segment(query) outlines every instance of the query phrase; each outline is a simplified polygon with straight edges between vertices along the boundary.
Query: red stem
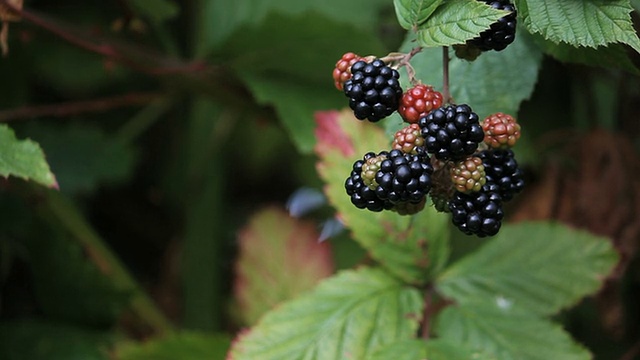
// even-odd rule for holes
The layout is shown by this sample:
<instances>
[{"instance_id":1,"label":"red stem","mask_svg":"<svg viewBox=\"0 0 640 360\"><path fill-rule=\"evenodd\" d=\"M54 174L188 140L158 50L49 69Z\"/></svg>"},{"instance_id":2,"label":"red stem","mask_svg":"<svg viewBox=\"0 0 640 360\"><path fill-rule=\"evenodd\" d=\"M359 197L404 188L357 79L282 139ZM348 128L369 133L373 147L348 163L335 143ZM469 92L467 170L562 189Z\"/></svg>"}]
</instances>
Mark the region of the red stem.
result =
<instances>
[{"instance_id":1,"label":"red stem","mask_svg":"<svg viewBox=\"0 0 640 360\"><path fill-rule=\"evenodd\" d=\"M430 338L431 322L431 316L433 315L432 306L432 302L433 290L431 286L430 286L425 289L424 296L424 304L423 317L421 325L421 336L424 340L428 340Z\"/></svg>"}]
</instances>

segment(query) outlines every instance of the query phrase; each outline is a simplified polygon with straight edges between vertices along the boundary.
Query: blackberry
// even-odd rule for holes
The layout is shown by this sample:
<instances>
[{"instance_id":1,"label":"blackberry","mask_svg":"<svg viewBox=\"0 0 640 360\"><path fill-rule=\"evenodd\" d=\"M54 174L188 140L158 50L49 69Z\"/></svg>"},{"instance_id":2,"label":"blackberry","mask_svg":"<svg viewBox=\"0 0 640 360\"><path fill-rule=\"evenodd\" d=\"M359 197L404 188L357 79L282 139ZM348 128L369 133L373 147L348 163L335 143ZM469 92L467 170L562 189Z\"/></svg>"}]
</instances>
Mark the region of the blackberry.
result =
<instances>
[{"instance_id":1,"label":"blackberry","mask_svg":"<svg viewBox=\"0 0 640 360\"><path fill-rule=\"evenodd\" d=\"M412 215L417 213L423 210L425 206L426 202L426 197L423 197L421 202L415 203L407 202L401 203L397 203L391 210L396 212L400 215Z\"/></svg>"},{"instance_id":2,"label":"blackberry","mask_svg":"<svg viewBox=\"0 0 640 360\"><path fill-rule=\"evenodd\" d=\"M443 95L439 92L434 90L432 86L418 84L408 90L403 94L398 111L402 118L409 123L417 123L421 117L425 116L432 110L441 107L443 100Z\"/></svg>"},{"instance_id":3,"label":"blackberry","mask_svg":"<svg viewBox=\"0 0 640 360\"><path fill-rule=\"evenodd\" d=\"M429 192L431 188L431 175L433 171L429 156L423 150L417 154L406 154L398 150L391 150L388 154L387 159L381 162L380 169L377 173L375 179L378 185L375 192L378 198L393 203L391 204L408 203L416 204L422 201Z\"/></svg>"},{"instance_id":4,"label":"blackberry","mask_svg":"<svg viewBox=\"0 0 640 360\"><path fill-rule=\"evenodd\" d=\"M491 148L509 148L514 146L521 135L521 127L512 116L500 112L491 115L484 119L482 123L483 130L485 134L484 142Z\"/></svg>"},{"instance_id":5,"label":"blackberry","mask_svg":"<svg viewBox=\"0 0 640 360\"><path fill-rule=\"evenodd\" d=\"M361 120L367 119L372 122L376 122L390 115L398 109L399 103L402 96L402 89L399 82L399 75L398 71L388 66L380 59L376 59L369 63L362 60L355 62L351 68L351 78L344 83L344 93L349 99L349 106L354 112L355 117Z\"/></svg>"},{"instance_id":6,"label":"blackberry","mask_svg":"<svg viewBox=\"0 0 640 360\"><path fill-rule=\"evenodd\" d=\"M365 154L362 160L357 160L353 165L351 173L345 182L345 188L347 193L350 197L351 201L357 208L371 210L369 211L379 212L386 209L388 210L392 208L393 204L391 202L378 198L375 191L365 184L362 177L363 167L369 159L376 157L375 153L372 152ZM381 152L380 156L386 154L386 152Z\"/></svg>"},{"instance_id":7,"label":"blackberry","mask_svg":"<svg viewBox=\"0 0 640 360\"><path fill-rule=\"evenodd\" d=\"M421 134L421 130L418 124L411 124L403 128L395 133L392 148L399 150L405 153L416 154L419 152L418 148L424 147L424 139Z\"/></svg>"},{"instance_id":8,"label":"blackberry","mask_svg":"<svg viewBox=\"0 0 640 360\"><path fill-rule=\"evenodd\" d=\"M524 187L524 175L522 170L515 159L514 154L512 150L485 150L480 152L477 156L481 158L485 167L487 182L494 182L498 187L498 191L503 201L508 201L512 199L514 195L520 192Z\"/></svg>"},{"instance_id":9,"label":"blackberry","mask_svg":"<svg viewBox=\"0 0 640 360\"><path fill-rule=\"evenodd\" d=\"M433 154L438 160L450 160L457 161L462 160L475 152L479 144L484 138L484 133L479 123L479 119L469 106L464 105L450 105L444 106L432 111L426 116L420 119L419 124L422 134L425 139L425 145L428 152Z\"/></svg>"},{"instance_id":10,"label":"blackberry","mask_svg":"<svg viewBox=\"0 0 640 360\"><path fill-rule=\"evenodd\" d=\"M483 2L496 9L510 11L511 13L501 18L490 26L490 29L485 30L477 37L467 41L467 45L474 47L482 51L487 51L492 50L499 51L503 50L514 41L515 37L517 18L517 12L515 6L508 0L477 0Z\"/></svg>"},{"instance_id":11,"label":"blackberry","mask_svg":"<svg viewBox=\"0 0 640 360\"><path fill-rule=\"evenodd\" d=\"M480 237L492 236L498 233L504 215L502 207L502 200L499 194L499 188L497 184L491 182L487 182L480 191L467 194L458 192L453 197L448 204L449 209L452 215L452 221L454 225L464 233L468 235L474 234Z\"/></svg>"}]
</instances>

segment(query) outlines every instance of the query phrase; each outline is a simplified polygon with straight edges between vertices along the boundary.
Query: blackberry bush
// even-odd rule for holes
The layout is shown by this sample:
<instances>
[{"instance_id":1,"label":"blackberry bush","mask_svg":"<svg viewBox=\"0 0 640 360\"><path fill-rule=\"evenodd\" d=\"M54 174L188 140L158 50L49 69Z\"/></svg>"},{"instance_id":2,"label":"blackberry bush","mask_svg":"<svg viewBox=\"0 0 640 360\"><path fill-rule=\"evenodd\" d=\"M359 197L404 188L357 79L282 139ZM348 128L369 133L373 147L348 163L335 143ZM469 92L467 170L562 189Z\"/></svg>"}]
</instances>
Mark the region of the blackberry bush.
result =
<instances>
[{"instance_id":1,"label":"blackberry bush","mask_svg":"<svg viewBox=\"0 0 640 360\"><path fill-rule=\"evenodd\" d=\"M399 75L398 71L388 66L380 59L375 59L370 63L360 60L354 63L351 69L351 78L344 83L344 93L349 99L349 106L354 112L355 117L361 120L367 119L372 122L376 122L390 115L398 109L399 103L403 92L399 82Z\"/></svg>"},{"instance_id":2,"label":"blackberry bush","mask_svg":"<svg viewBox=\"0 0 640 360\"><path fill-rule=\"evenodd\" d=\"M420 119L419 124L424 138L427 151L435 156L438 160L462 160L475 152L479 144L484 138L484 133L479 123L478 115L467 105L448 105L439 108L431 112L426 116Z\"/></svg>"}]
</instances>

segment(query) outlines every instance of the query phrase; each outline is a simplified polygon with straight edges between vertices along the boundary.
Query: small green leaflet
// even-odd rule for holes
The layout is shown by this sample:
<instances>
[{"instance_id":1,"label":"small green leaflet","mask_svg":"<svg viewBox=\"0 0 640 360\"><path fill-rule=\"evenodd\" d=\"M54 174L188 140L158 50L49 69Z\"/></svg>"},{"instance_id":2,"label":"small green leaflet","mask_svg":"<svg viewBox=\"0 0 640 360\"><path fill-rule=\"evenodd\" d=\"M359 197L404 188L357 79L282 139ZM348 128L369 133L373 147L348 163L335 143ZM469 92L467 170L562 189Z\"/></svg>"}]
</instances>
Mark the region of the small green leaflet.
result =
<instances>
[{"instance_id":1,"label":"small green leaflet","mask_svg":"<svg viewBox=\"0 0 640 360\"><path fill-rule=\"evenodd\" d=\"M52 188L57 188L58 186L55 176L50 169L43 152L38 144L31 140L18 140L15 136L14 131L5 124L0 125L0 175L5 177L14 176L27 180L32 180L42 185Z\"/></svg>"},{"instance_id":2,"label":"small green leaflet","mask_svg":"<svg viewBox=\"0 0 640 360\"><path fill-rule=\"evenodd\" d=\"M418 25L419 25L429 18L429 17L444 0L394 0L394 4L396 15L400 25L405 29L410 30L416 30Z\"/></svg>"},{"instance_id":3,"label":"small green leaflet","mask_svg":"<svg viewBox=\"0 0 640 360\"><path fill-rule=\"evenodd\" d=\"M444 3L436 9L433 13L423 24L418 27L418 40L420 45L425 47L446 46L461 44L477 36L483 31L489 28L491 24L510 12L495 9L482 2L474 0L451 0Z\"/></svg>"}]
</instances>

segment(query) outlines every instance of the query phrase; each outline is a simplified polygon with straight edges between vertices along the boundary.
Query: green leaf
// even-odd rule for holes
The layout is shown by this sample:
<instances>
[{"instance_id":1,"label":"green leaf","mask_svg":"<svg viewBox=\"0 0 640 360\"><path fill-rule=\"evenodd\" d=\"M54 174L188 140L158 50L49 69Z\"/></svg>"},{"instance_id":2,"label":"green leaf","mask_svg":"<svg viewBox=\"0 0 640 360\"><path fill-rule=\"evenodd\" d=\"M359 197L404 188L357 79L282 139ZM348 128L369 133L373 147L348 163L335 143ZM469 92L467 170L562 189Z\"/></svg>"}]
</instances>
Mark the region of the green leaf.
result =
<instances>
[{"instance_id":1,"label":"green leaf","mask_svg":"<svg viewBox=\"0 0 640 360\"><path fill-rule=\"evenodd\" d=\"M217 61L227 62L236 70L237 74L247 85L258 102L265 105L274 106L280 119L301 152L310 152L315 141L313 134L313 113L318 110L337 108L347 105L347 99L342 92L335 89L331 75L336 62L346 51L352 51L362 54L381 53L383 48L380 43L370 31L360 31L349 25L335 22L326 17L311 13L305 13L294 17L273 14L265 18L263 23L240 29L217 51Z\"/></svg>"},{"instance_id":2,"label":"green leaf","mask_svg":"<svg viewBox=\"0 0 640 360\"><path fill-rule=\"evenodd\" d=\"M55 323L31 320L23 321L8 321L0 324L0 358L10 360L109 360L109 348L114 339L114 335L110 333Z\"/></svg>"},{"instance_id":3,"label":"green leaf","mask_svg":"<svg viewBox=\"0 0 640 360\"><path fill-rule=\"evenodd\" d=\"M252 324L265 312L283 301L288 300L314 287L318 281L331 275L333 270L332 257L328 242L319 243L315 224L295 219L279 208L271 207L259 211L241 231L239 235L240 254L236 264L236 279L234 285L235 296L240 306L240 313L245 323Z\"/></svg>"},{"instance_id":4,"label":"green leaf","mask_svg":"<svg viewBox=\"0 0 640 360\"><path fill-rule=\"evenodd\" d=\"M326 184L325 192L331 204L336 208L342 221L351 231L354 239L368 251L371 255L391 272L408 282L415 283L425 283L442 269L448 258L449 252L449 234L448 217L429 207L413 216L402 216L390 211L376 213L356 208L351 202L344 189L344 183L352 168L353 163L367 152L372 151L377 152L390 147L390 141L385 135L382 129L371 123L357 120L349 109L341 113L335 112L318 113L316 119L318 126L316 130L318 141L315 150L320 159L317 166L319 174Z\"/></svg>"},{"instance_id":5,"label":"green leaf","mask_svg":"<svg viewBox=\"0 0 640 360\"><path fill-rule=\"evenodd\" d=\"M382 348L374 354L371 360L420 360L424 359L433 360L498 360L493 357L455 342L448 341L447 339L434 339L424 340L415 339L396 342Z\"/></svg>"},{"instance_id":6,"label":"green leaf","mask_svg":"<svg viewBox=\"0 0 640 360\"><path fill-rule=\"evenodd\" d=\"M136 13L141 14L154 22L160 23L176 17L180 11L180 7L175 2L168 0L128 0L128 2L133 9L135 9Z\"/></svg>"},{"instance_id":7,"label":"green leaf","mask_svg":"<svg viewBox=\"0 0 640 360\"><path fill-rule=\"evenodd\" d=\"M30 125L25 131L28 136L39 142L46 153L51 167L55 172L61 191L68 194L86 194L95 190L101 184L116 184L128 179L132 172L135 161L136 154L134 150L129 144L121 143L114 137L107 134L101 129L93 125L75 124L60 127L44 123Z\"/></svg>"},{"instance_id":8,"label":"green leaf","mask_svg":"<svg viewBox=\"0 0 640 360\"><path fill-rule=\"evenodd\" d=\"M394 5L398 21L403 28L408 30L415 29L430 16L443 1L444 0L394 0Z\"/></svg>"},{"instance_id":9,"label":"green leaf","mask_svg":"<svg viewBox=\"0 0 640 360\"><path fill-rule=\"evenodd\" d=\"M362 268L354 271L345 271L320 283L315 290L292 301L266 314L256 326L236 340L230 353L230 360L257 359L265 360L330 359L367 359L379 348L393 342L413 337L417 329L422 307L422 300L420 294L416 289L406 286L380 269Z\"/></svg>"},{"instance_id":10,"label":"green leaf","mask_svg":"<svg viewBox=\"0 0 640 360\"><path fill-rule=\"evenodd\" d=\"M574 230L561 224L539 222L504 226L498 235L476 252L459 261L446 270L437 281L436 285L440 293L463 304L480 298L509 306L513 305L536 314L547 315L553 314L574 304L584 296L597 290L601 285L603 280L617 262L617 256L609 240L582 231Z\"/></svg>"},{"instance_id":11,"label":"green leaf","mask_svg":"<svg viewBox=\"0 0 640 360\"><path fill-rule=\"evenodd\" d=\"M0 124L0 175L5 177L14 176L27 180L31 180L48 187L53 188L57 188L58 184L54 175L50 170L49 166L46 161L45 156L40 147L36 142L29 140L18 140L15 136L14 131L5 124Z\"/></svg>"},{"instance_id":12,"label":"green leaf","mask_svg":"<svg viewBox=\"0 0 640 360\"><path fill-rule=\"evenodd\" d=\"M626 43L640 53L640 41L634 29L630 14L632 10L628 0L595 0L573 1L521 0L515 1L519 16L524 24L531 33L540 33L544 38L557 43L563 42L576 46L594 47L603 46L612 43Z\"/></svg>"},{"instance_id":13,"label":"green leaf","mask_svg":"<svg viewBox=\"0 0 640 360\"><path fill-rule=\"evenodd\" d=\"M618 68L622 69L636 75L640 73L638 69L631 60L624 45L618 44L610 44L607 46L601 46L596 48L586 47L576 47L563 43L556 44L551 41L546 40L540 35L534 34L533 38L536 44L547 54L562 62L577 63L592 66Z\"/></svg>"},{"instance_id":14,"label":"green leaf","mask_svg":"<svg viewBox=\"0 0 640 360\"><path fill-rule=\"evenodd\" d=\"M528 311L523 311L504 302L496 301L491 303L477 302L448 307L436 317L434 330L441 339L491 355L500 360L545 360L552 359L575 360L584 360L591 359L589 352L581 346L573 341L569 335L559 326L548 321L537 317Z\"/></svg>"},{"instance_id":15,"label":"green leaf","mask_svg":"<svg viewBox=\"0 0 640 360\"><path fill-rule=\"evenodd\" d=\"M542 58L542 53L526 33L521 32L514 42L502 52L486 52L473 62L452 58L450 62L450 90L453 97L458 104L465 103L471 105L474 111L482 118L497 112L509 113L515 116L522 102L530 97L535 87ZM423 83L433 85L438 90L442 85L442 49L426 49L414 57L411 62L416 71L416 75ZM408 51L412 48L411 38L407 38L400 51ZM404 86L408 84L405 74L401 72Z\"/></svg>"},{"instance_id":16,"label":"green leaf","mask_svg":"<svg viewBox=\"0 0 640 360\"><path fill-rule=\"evenodd\" d=\"M419 44L426 47L447 46L457 44L461 44L477 36L483 31L488 29L490 25L510 12L495 9L482 2L474 0L451 0L444 3L434 11L432 15L421 25L418 28L418 38Z\"/></svg>"},{"instance_id":17,"label":"green leaf","mask_svg":"<svg viewBox=\"0 0 640 360\"><path fill-rule=\"evenodd\" d=\"M230 339L225 335L219 335L197 332L180 332L161 338L156 338L143 343L126 342L118 344L116 347L115 355L112 360L146 360L150 359L157 360L224 360L230 345Z\"/></svg>"},{"instance_id":18,"label":"green leaf","mask_svg":"<svg viewBox=\"0 0 640 360\"><path fill-rule=\"evenodd\" d=\"M269 15L278 14L291 17L299 16L306 13L314 13L327 19L332 23L349 24L361 31L369 31L376 26L382 9L389 4L389 0L352 0L348 1L338 0L312 1L286 0L235 0L233 1L204 1L202 7L198 13L199 17L197 29L197 53L201 55L207 54L227 40L235 32L248 25L260 24ZM294 36L298 29L282 27L283 30ZM331 27L327 25L318 29L324 31L331 32ZM352 33L344 33L349 35L342 39L348 41ZM339 42L335 42L335 46L340 46ZM308 44L313 48L311 40ZM320 54L316 50L311 53Z\"/></svg>"}]
</instances>

